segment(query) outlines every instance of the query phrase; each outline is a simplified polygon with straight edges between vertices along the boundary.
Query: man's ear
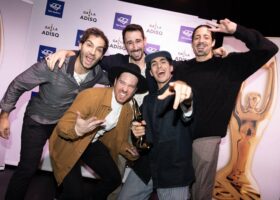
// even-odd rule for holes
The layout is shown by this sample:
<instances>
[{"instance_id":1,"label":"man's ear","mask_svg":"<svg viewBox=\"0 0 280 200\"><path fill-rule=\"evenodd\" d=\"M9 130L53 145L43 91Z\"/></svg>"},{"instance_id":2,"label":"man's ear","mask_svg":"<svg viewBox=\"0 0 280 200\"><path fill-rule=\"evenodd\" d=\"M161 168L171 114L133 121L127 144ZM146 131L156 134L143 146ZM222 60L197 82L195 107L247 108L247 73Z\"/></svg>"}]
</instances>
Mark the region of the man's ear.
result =
<instances>
[{"instance_id":1,"label":"man's ear","mask_svg":"<svg viewBox=\"0 0 280 200\"><path fill-rule=\"evenodd\" d=\"M149 72L152 77L153 77L152 71L150 69Z\"/></svg>"},{"instance_id":2,"label":"man's ear","mask_svg":"<svg viewBox=\"0 0 280 200\"><path fill-rule=\"evenodd\" d=\"M175 70L174 69L173 65L170 65L170 69L171 73Z\"/></svg>"},{"instance_id":3,"label":"man's ear","mask_svg":"<svg viewBox=\"0 0 280 200\"><path fill-rule=\"evenodd\" d=\"M133 95L135 95L138 89L138 87L136 87L134 91Z\"/></svg>"},{"instance_id":4,"label":"man's ear","mask_svg":"<svg viewBox=\"0 0 280 200\"><path fill-rule=\"evenodd\" d=\"M212 48L214 48L216 41L217 40L213 40L212 45L211 44Z\"/></svg>"},{"instance_id":5,"label":"man's ear","mask_svg":"<svg viewBox=\"0 0 280 200\"><path fill-rule=\"evenodd\" d=\"M147 40L145 36L144 39L144 48L146 46Z\"/></svg>"}]
</instances>

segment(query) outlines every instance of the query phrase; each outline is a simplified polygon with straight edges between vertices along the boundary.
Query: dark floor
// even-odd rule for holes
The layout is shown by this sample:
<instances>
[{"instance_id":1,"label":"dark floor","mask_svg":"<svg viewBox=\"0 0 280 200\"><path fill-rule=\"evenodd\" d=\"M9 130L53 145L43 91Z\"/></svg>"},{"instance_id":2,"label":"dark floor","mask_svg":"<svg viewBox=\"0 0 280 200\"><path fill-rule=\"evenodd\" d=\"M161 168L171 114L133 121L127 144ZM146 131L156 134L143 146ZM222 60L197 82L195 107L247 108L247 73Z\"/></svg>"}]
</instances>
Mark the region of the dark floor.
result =
<instances>
[{"instance_id":1,"label":"dark floor","mask_svg":"<svg viewBox=\"0 0 280 200\"><path fill-rule=\"evenodd\" d=\"M38 171L30 184L25 200L53 200L55 196L55 182L51 172L44 171L38 170ZM4 197L7 187L9 181L16 168L15 166L8 166L6 165L5 169L0 171L0 200L4 200ZM85 191L87 194L90 190L90 188L97 181L93 180L95 179L85 178Z\"/></svg>"},{"instance_id":2,"label":"dark floor","mask_svg":"<svg viewBox=\"0 0 280 200\"><path fill-rule=\"evenodd\" d=\"M53 200L55 197L55 182L52 173L50 172L38 170L38 171L30 184L25 200ZM6 191L8 183L10 179L16 168L17 167L13 166L6 165L5 169L4 170L0 170L0 200L4 200L5 191ZM90 193L90 189L96 182L96 180L94 179L89 178L85 178L84 183L84 187L85 193ZM151 200L157 200L156 194L152 194Z\"/></svg>"}]
</instances>

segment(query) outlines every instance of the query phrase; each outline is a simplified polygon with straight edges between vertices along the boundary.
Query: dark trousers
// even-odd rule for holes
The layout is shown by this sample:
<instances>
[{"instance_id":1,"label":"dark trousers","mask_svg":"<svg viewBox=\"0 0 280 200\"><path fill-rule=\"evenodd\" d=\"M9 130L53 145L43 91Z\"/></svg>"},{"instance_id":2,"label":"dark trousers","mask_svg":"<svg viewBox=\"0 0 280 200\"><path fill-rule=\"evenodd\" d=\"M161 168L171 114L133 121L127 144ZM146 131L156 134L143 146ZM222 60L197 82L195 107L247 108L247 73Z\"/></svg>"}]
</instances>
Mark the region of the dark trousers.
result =
<instances>
[{"instance_id":1,"label":"dark trousers","mask_svg":"<svg viewBox=\"0 0 280 200\"><path fill-rule=\"evenodd\" d=\"M50 125L46 125L38 123L33 120L28 116L25 116L23 122L21 138L21 143L20 160L17 168L15 172L10 180L6 193L5 200L19 200L24 199L26 193L31 180L35 173L41 160L44 145L50 136L55 126L55 124Z\"/></svg>"},{"instance_id":2,"label":"dark trousers","mask_svg":"<svg viewBox=\"0 0 280 200\"><path fill-rule=\"evenodd\" d=\"M106 200L107 196L117 188L121 183L121 176L117 166L111 156L106 146L98 140L95 142L90 144L82 155L79 161L83 161L87 165L95 172L100 176L100 181L93 185L91 192L91 198L95 200ZM79 199L80 200L88 198L84 196L83 187L83 183L81 171L81 163L78 161L63 181L62 189L62 193L59 199L62 200L75 200Z\"/></svg>"}]
</instances>

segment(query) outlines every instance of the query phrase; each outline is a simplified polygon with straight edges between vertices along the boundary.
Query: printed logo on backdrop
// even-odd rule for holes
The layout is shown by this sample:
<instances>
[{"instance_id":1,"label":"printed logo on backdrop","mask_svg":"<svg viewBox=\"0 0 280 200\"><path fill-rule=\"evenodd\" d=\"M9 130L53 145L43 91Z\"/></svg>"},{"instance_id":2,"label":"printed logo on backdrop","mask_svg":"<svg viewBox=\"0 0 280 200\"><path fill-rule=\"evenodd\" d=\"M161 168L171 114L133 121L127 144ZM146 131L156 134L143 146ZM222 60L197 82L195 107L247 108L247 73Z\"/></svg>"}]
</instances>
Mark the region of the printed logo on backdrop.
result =
<instances>
[{"instance_id":1,"label":"printed logo on backdrop","mask_svg":"<svg viewBox=\"0 0 280 200\"><path fill-rule=\"evenodd\" d=\"M48 55L56 52L56 48L42 45L40 45L39 48L38 54L37 61L41 61L42 60Z\"/></svg>"},{"instance_id":2,"label":"printed logo on backdrop","mask_svg":"<svg viewBox=\"0 0 280 200\"><path fill-rule=\"evenodd\" d=\"M178 41L187 43L191 43L192 41L192 35L194 28L190 27L182 26L180 28L179 38Z\"/></svg>"},{"instance_id":3,"label":"printed logo on backdrop","mask_svg":"<svg viewBox=\"0 0 280 200\"><path fill-rule=\"evenodd\" d=\"M189 49L185 49L181 51L179 51L174 55L176 55L174 60L178 61L182 61L191 59L192 57L191 53L189 52L193 50Z\"/></svg>"},{"instance_id":4,"label":"printed logo on backdrop","mask_svg":"<svg viewBox=\"0 0 280 200\"><path fill-rule=\"evenodd\" d=\"M147 28L146 32L149 33L162 36L163 35L163 31L161 26L156 23L154 24L150 24L148 30Z\"/></svg>"},{"instance_id":5,"label":"printed logo on backdrop","mask_svg":"<svg viewBox=\"0 0 280 200\"><path fill-rule=\"evenodd\" d=\"M145 52L148 54L155 52L160 50L160 45L153 44L147 43L145 47Z\"/></svg>"},{"instance_id":6,"label":"printed logo on backdrop","mask_svg":"<svg viewBox=\"0 0 280 200\"><path fill-rule=\"evenodd\" d=\"M96 14L94 12L93 13L91 9L83 11L82 15L81 15L80 19L87 21L93 22L97 22Z\"/></svg>"},{"instance_id":7,"label":"printed logo on backdrop","mask_svg":"<svg viewBox=\"0 0 280 200\"><path fill-rule=\"evenodd\" d=\"M44 29L41 34L44 35L58 38L59 36L58 28L56 27L52 24L50 25L46 25L44 28Z\"/></svg>"},{"instance_id":8,"label":"printed logo on backdrop","mask_svg":"<svg viewBox=\"0 0 280 200\"><path fill-rule=\"evenodd\" d=\"M113 29L123 30L128 24L130 24L132 16L130 15L128 15L120 13L116 13L115 16L113 27Z\"/></svg>"},{"instance_id":9,"label":"printed logo on backdrop","mask_svg":"<svg viewBox=\"0 0 280 200\"><path fill-rule=\"evenodd\" d=\"M113 49L124 51L124 54L126 51L125 47L123 43L123 41L120 37L116 39L112 39L110 42L110 43L109 47Z\"/></svg>"},{"instance_id":10,"label":"printed logo on backdrop","mask_svg":"<svg viewBox=\"0 0 280 200\"><path fill-rule=\"evenodd\" d=\"M79 46L80 40L82 37L84 33L84 30L77 30L77 33L75 42L75 46Z\"/></svg>"},{"instance_id":11,"label":"printed logo on backdrop","mask_svg":"<svg viewBox=\"0 0 280 200\"><path fill-rule=\"evenodd\" d=\"M62 18L64 7L64 3L66 3L61 1L55 0L48 0L47 3L46 8L45 15L47 15L55 17Z\"/></svg>"}]
</instances>

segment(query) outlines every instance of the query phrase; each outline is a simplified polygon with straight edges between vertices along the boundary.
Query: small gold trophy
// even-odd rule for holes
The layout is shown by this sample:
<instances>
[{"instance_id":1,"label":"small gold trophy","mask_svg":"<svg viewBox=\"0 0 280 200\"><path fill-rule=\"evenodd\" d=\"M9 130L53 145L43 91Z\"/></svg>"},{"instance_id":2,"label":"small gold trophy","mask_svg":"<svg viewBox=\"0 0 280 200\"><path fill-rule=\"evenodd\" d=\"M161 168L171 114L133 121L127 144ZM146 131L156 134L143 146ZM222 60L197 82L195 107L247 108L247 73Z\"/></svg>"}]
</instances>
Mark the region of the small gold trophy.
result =
<instances>
[{"instance_id":1,"label":"small gold trophy","mask_svg":"<svg viewBox=\"0 0 280 200\"><path fill-rule=\"evenodd\" d=\"M151 148L151 144L149 144L146 140L146 136L144 135L139 137L135 137L133 133L131 134L132 144L137 148L138 152L141 152L149 150ZM136 121L141 122L143 119L143 117L140 111L137 101L133 98L132 100L133 114L133 120L131 121Z\"/></svg>"}]
</instances>

